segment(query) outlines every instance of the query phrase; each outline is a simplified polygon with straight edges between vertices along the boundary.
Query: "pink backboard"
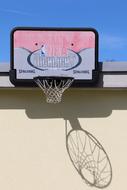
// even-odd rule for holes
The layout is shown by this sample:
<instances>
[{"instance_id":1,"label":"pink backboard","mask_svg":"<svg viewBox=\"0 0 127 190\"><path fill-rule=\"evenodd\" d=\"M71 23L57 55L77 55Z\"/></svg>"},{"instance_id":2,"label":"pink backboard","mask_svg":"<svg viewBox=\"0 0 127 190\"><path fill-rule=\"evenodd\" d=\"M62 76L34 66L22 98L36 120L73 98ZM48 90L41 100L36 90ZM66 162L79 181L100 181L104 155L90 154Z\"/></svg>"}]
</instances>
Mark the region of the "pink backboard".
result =
<instances>
[{"instance_id":1,"label":"pink backboard","mask_svg":"<svg viewBox=\"0 0 127 190\"><path fill-rule=\"evenodd\" d=\"M12 31L12 62L11 66L15 73L15 80L33 80L34 77L41 76L67 76L74 77L76 81L93 81L93 73L97 68L97 62L98 54L97 50L98 44L98 37L97 32L93 29L71 29L45 28L18 28Z\"/></svg>"}]
</instances>

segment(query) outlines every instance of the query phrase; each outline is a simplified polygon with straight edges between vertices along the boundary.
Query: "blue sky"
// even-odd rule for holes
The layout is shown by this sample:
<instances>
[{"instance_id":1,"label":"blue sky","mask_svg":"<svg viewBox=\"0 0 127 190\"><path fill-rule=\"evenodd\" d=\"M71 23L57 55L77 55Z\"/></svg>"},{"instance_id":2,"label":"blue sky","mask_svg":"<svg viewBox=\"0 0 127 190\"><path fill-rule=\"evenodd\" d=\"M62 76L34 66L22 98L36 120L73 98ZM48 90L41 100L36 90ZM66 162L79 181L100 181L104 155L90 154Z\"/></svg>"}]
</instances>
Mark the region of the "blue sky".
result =
<instances>
[{"instance_id":1,"label":"blue sky","mask_svg":"<svg viewBox=\"0 0 127 190\"><path fill-rule=\"evenodd\" d=\"M127 5L127 1L123 0L124 1L116 0L106 0L108 1L99 0L40 0L32 1L28 0L20 0L22 1L13 0L9 1L5 0L1 2L0 11L0 62L4 61L9 62L10 58L10 32L13 27L20 26L31 26L48 27L52 26L61 27L94 27L99 33L99 61L107 61L111 60L116 61L127 61L127 24L126 20L127 16L127 11L126 9Z\"/></svg>"}]
</instances>

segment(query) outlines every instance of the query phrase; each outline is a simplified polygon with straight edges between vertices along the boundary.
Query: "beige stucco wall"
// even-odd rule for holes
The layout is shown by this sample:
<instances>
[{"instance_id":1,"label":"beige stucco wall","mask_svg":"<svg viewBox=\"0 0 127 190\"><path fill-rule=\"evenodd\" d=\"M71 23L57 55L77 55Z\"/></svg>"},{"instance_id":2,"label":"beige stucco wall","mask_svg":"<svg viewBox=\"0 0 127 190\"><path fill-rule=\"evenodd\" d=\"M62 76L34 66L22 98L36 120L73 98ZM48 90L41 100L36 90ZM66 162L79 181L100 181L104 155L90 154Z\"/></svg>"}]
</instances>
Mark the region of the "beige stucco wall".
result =
<instances>
[{"instance_id":1,"label":"beige stucco wall","mask_svg":"<svg viewBox=\"0 0 127 190\"><path fill-rule=\"evenodd\" d=\"M126 189L127 185L126 181L127 177L126 170L127 172L127 91L110 91L102 90L98 91L90 90L71 90L66 93L63 98L64 100L61 104L53 105L46 104L44 97L39 90L1 90L0 93L0 190L63 190L67 189L72 190L78 190L91 189L93 188L86 185L73 166L68 155L66 148L66 141L65 134L66 120L68 120L69 128L78 128L79 126L93 134L101 143L109 156L112 165L113 173L113 178L111 184L106 188L110 190L115 190Z\"/></svg>"}]
</instances>

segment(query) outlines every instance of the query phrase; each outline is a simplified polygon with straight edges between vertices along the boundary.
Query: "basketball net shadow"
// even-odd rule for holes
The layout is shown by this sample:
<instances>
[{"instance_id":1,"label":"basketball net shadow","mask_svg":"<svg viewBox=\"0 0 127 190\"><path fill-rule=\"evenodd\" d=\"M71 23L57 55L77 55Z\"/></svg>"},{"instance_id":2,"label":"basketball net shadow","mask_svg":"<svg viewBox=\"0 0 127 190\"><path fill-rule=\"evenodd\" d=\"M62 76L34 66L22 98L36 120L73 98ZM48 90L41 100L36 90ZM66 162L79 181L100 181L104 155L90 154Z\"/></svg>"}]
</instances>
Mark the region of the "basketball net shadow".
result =
<instances>
[{"instance_id":1,"label":"basketball net shadow","mask_svg":"<svg viewBox=\"0 0 127 190\"><path fill-rule=\"evenodd\" d=\"M112 178L112 167L108 156L102 145L100 143L94 136L87 131L81 128L80 124L77 118L72 123L70 120L70 123L72 128L70 131L68 128L68 122L69 121L65 120L65 126L66 142L66 146L68 154L73 165L85 183L91 186L98 188L104 188L109 186L111 182Z\"/></svg>"}]
</instances>

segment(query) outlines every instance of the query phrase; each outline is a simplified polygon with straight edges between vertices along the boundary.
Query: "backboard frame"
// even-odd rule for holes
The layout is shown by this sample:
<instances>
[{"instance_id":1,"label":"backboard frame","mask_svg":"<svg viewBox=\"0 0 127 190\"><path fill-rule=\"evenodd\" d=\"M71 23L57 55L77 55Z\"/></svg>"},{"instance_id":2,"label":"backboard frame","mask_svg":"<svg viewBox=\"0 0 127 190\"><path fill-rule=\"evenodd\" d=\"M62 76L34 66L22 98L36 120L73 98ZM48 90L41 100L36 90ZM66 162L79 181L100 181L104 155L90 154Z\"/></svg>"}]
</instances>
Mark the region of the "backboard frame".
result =
<instances>
[{"instance_id":1,"label":"backboard frame","mask_svg":"<svg viewBox=\"0 0 127 190\"><path fill-rule=\"evenodd\" d=\"M72 85L71 87L77 87L75 88L82 87L86 87L93 86L97 83L99 76L99 69L98 52L98 46L99 36L97 31L93 28L67 28L49 27L15 27L11 32L10 37L11 41L10 46L10 50L11 54L10 59L11 63L10 64L10 73L9 71L10 81L16 86L25 86L29 87L36 86L36 85L32 79L17 79L16 75L16 69L14 69L14 33L17 31L89 31L94 33L95 35L95 68L96 69L92 70L92 79L88 80L75 80Z\"/></svg>"}]
</instances>

